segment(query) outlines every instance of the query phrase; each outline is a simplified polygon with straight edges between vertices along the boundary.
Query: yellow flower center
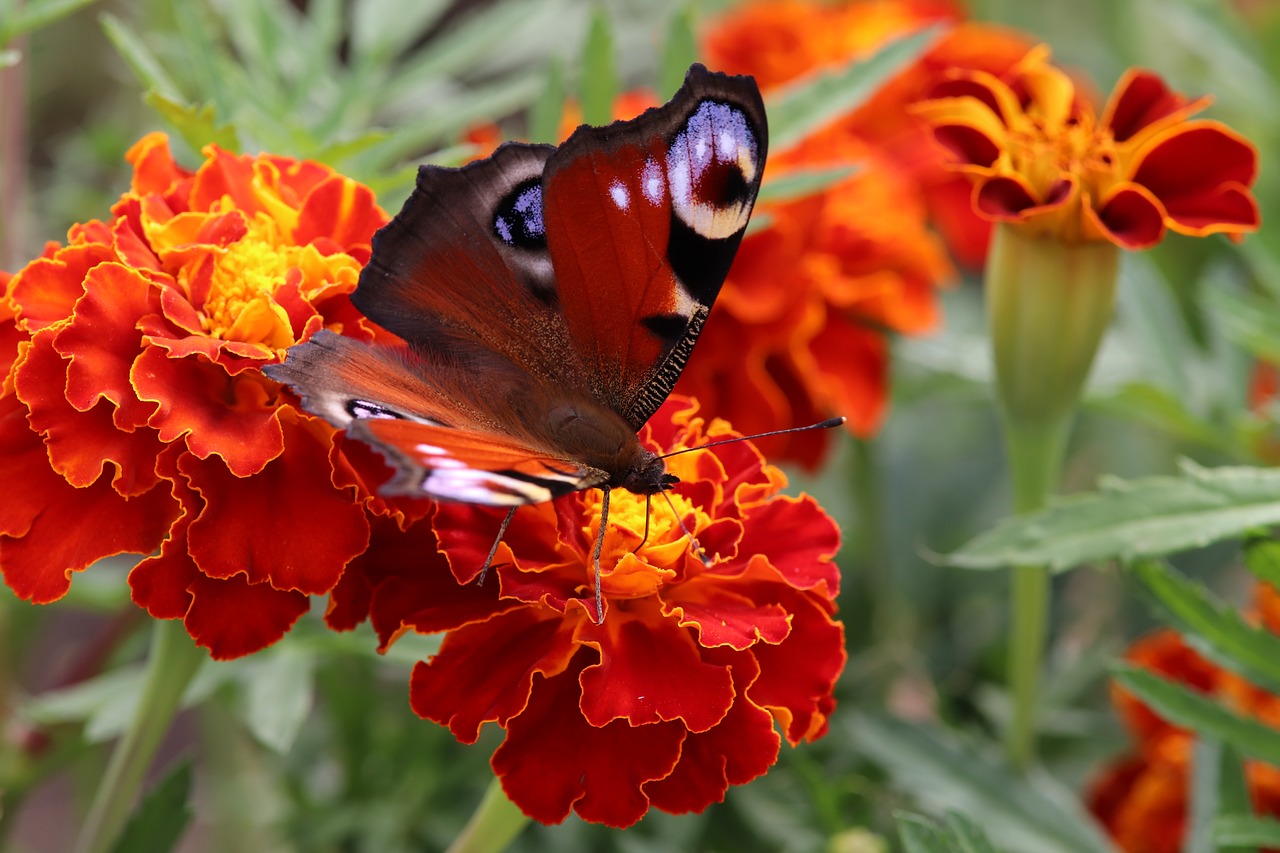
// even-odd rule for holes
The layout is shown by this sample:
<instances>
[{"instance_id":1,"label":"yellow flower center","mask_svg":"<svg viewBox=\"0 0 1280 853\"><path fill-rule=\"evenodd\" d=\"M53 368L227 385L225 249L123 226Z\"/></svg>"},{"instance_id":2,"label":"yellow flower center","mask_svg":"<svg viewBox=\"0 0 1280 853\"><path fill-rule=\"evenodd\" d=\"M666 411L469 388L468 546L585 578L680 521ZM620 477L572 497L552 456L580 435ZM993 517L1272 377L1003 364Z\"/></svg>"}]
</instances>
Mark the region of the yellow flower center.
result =
<instances>
[{"instance_id":1,"label":"yellow flower center","mask_svg":"<svg viewBox=\"0 0 1280 853\"><path fill-rule=\"evenodd\" d=\"M1098 125L1093 115L1086 112L1053 127L1040 119L1032 119L1009 134L1009 153L1013 168L1029 180L1042 199L1046 198L1066 173L1079 179L1081 190L1095 200L1118 180L1116 146L1110 130Z\"/></svg>"},{"instance_id":2,"label":"yellow flower center","mask_svg":"<svg viewBox=\"0 0 1280 853\"><path fill-rule=\"evenodd\" d=\"M278 222L265 214L259 213L249 223L249 230L242 239L227 246L216 262L208 294L203 305L202 326L209 335L216 338L262 344L274 348L283 348L293 344L293 334L287 313L273 298L290 269L301 265L303 255L309 248L289 244L283 237Z\"/></svg>"},{"instance_id":3,"label":"yellow flower center","mask_svg":"<svg viewBox=\"0 0 1280 853\"><path fill-rule=\"evenodd\" d=\"M610 511L601 562L603 572L607 574L604 586L607 595L612 599L637 598L652 595L674 577L692 546L664 497L655 496L650 505L642 496L616 488L610 495ZM588 541L594 544L601 494L597 489L584 494L585 516L593 522L583 530ZM691 517L695 531L709 521L700 510L679 494L668 494L681 518ZM646 513L648 513L648 539L639 547L646 528Z\"/></svg>"}]
</instances>

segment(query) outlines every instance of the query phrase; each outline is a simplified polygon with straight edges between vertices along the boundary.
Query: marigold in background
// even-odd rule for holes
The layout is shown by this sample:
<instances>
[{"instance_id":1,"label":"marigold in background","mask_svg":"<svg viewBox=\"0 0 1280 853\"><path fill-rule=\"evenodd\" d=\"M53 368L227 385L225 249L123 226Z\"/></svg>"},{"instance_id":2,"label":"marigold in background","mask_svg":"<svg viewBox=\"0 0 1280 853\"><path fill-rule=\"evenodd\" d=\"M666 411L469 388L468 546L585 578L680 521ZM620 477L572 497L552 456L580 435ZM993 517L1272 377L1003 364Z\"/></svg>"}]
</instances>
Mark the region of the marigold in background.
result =
<instances>
[{"instance_id":1,"label":"marigold in background","mask_svg":"<svg viewBox=\"0 0 1280 853\"><path fill-rule=\"evenodd\" d=\"M109 555L148 554L128 577L134 601L157 618L181 618L192 637L219 659L250 653L277 640L308 607L308 596L329 593L347 563L369 546L371 513L394 512L365 486L386 473L357 449L348 459L330 427L286 403L258 368L279 360L285 348L324 326L366 339L381 333L364 323L347 298L369 253L370 236L386 220L368 189L318 164L271 156L237 156L211 145L195 173L176 165L164 135L140 139L127 156L134 169L132 184L105 220L74 226L64 247L54 244L9 280L0 307L0 345L7 376L0 399L0 441L6 461L0 480L0 569L12 591L25 600L44 604L65 595L74 573Z\"/></svg>"},{"instance_id":2,"label":"marigold in background","mask_svg":"<svg viewBox=\"0 0 1280 853\"><path fill-rule=\"evenodd\" d=\"M1130 693L1113 684L1112 697L1119 716L1135 742L1135 750L1107 767L1091 784L1087 795L1088 805L1124 853L1181 853L1188 826L1194 733L1169 724ZM1237 711L1272 726L1280 725L1280 698L1254 686L1200 656L1173 631L1163 629L1136 642L1125 655L1128 661L1226 703ZM1280 769L1252 760L1244 765L1252 804L1258 814L1280 817ZM1274 589L1262 583L1257 588L1260 622L1274 633L1280 625L1280 599Z\"/></svg>"},{"instance_id":3,"label":"marigold in background","mask_svg":"<svg viewBox=\"0 0 1280 853\"><path fill-rule=\"evenodd\" d=\"M1003 78L981 71L955 69L915 111L933 126L936 138L952 153L954 167L972 177L974 210L992 221L1012 223L1028 235L1049 235L1068 244L1102 239L1127 249L1144 249L1159 243L1167 228L1196 237L1221 232L1236 238L1259 227L1258 206L1249 189L1257 174L1257 151L1251 143L1218 121L1189 119L1208 105L1209 97L1189 99L1171 90L1156 74L1135 68L1125 74L1099 117L1079 95L1067 74L1049 64L1049 47L1041 45L1030 53Z\"/></svg>"},{"instance_id":4,"label":"marigold in background","mask_svg":"<svg viewBox=\"0 0 1280 853\"><path fill-rule=\"evenodd\" d=\"M973 61L981 68L1002 72L1027 50L1024 40L990 28L961 27L941 40L921 61L889 83L866 104L789 148L771 152L764 185L807 171L854 166L856 172L809 196L760 202L756 215L768 224L746 235L718 303L678 388L749 433L814 422L835 413L847 416L849 430L864 437L876 431L886 412L890 333L919 334L932 330L939 320L935 291L954 276L943 243L925 228L931 212L958 211L945 221L963 223L944 229L965 246L964 258L982 257L988 226L954 201L956 176L942 171L925 129L905 112L906 103L924 93L946 67ZM936 21L955 22L960 16L955 4L931 2L822 3L789 1L748 4L713 24L703 41L707 61L721 70L755 75L766 95L807 75L872 54L889 40ZM787 457L812 467L820 461L832 437L823 431L762 440L771 457Z\"/></svg>"},{"instance_id":5,"label":"marigold in background","mask_svg":"<svg viewBox=\"0 0 1280 853\"><path fill-rule=\"evenodd\" d=\"M680 522L662 499L652 503L619 489L613 493L600 564L606 618L596 625L590 558L600 521L600 491L581 492L516 512L483 587L475 584L502 515L465 504L441 504L432 519L412 526L395 559L357 559L334 598L331 623L353 624L368 613L385 646L405 631L449 631L438 655L414 668L411 703L419 715L447 726L461 742L475 742L484 723L495 722L507 732L491 763L507 795L525 814L545 823L561 822L573 809L585 820L621 827L637 822L651 806L674 814L700 810L723 799L726 789L766 773L781 745L774 723L792 745L824 735L835 704L832 691L846 659L842 625L833 619L840 575L832 560L840 540L834 523L811 498L780 496L786 478L746 442L672 456L667 465L682 481L669 493ZM663 453L737 435L722 421L704 422L691 400L670 398L640 432L645 445ZM681 522L708 558L700 561ZM394 528L385 521L375 528L374 539Z\"/></svg>"}]
</instances>

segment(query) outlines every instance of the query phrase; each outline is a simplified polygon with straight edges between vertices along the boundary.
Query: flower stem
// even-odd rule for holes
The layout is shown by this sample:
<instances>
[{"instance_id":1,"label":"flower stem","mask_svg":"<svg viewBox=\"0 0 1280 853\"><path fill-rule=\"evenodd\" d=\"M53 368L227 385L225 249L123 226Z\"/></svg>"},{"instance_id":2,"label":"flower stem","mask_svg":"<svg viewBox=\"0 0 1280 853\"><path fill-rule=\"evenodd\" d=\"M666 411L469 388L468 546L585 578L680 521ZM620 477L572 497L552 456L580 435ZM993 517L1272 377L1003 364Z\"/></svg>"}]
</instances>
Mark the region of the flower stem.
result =
<instances>
[{"instance_id":1,"label":"flower stem","mask_svg":"<svg viewBox=\"0 0 1280 853\"><path fill-rule=\"evenodd\" d=\"M124 825L151 761L181 703L186 688L206 657L189 638L180 620L156 620L153 628L145 684L130 726L115 747L75 846L76 853L103 853L111 849Z\"/></svg>"},{"instance_id":2,"label":"flower stem","mask_svg":"<svg viewBox=\"0 0 1280 853\"><path fill-rule=\"evenodd\" d=\"M460 834L445 853L497 853L505 849L530 820L506 797L496 777L491 783L478 807Z\"/></svg>"},{"instance_id":3,"label":"flower stem","mask_svg":"<svg viewBox=\"0 0 1280 853\"><path fill-rule=\"evenodd\" d=\"M1087 376L1112 313L1118 276L1119 248L1107 242L1066 243L1051 235L1031 235L1007 224L996 227L986 274L987 307L1015 512L1024 513L1040 508L1058 484L1069 428ZM1035 760L1036 710L1040 671L1048 634L1050 606L1050 574L1045 566L1016 566L1011 573L1011 620L1008 664L1013 710L1006 736L1006 751L1015 768L1026 769Z\"/></svg>"}]
</instances>

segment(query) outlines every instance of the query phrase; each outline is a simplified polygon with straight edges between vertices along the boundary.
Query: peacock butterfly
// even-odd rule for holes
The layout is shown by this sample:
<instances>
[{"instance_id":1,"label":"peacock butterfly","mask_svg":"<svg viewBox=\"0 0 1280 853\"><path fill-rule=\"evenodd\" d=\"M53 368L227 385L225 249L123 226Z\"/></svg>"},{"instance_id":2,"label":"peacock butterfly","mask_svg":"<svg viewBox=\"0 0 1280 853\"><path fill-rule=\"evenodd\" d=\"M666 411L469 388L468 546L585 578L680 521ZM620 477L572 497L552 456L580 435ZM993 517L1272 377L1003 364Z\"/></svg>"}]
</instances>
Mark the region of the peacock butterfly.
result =
<instances>
[{"instance_id":1,"label":"peacock butterfly","mask_svg":"<svg viewBox=\"0 0 1280 853\"><path fill-rule=\"evenodd\" d=\"M760 185L768 146L764 106L753 78L713 73L695 64L671 101L636 118L602 127L581 126L560 146L505 143L492 156L456 169L422 165L415 190L399 214L373 237L372 255L350 299L364 315L406 341L403 347L376 346L322 330L263 372L297 391L304 407L380 451L396 470L383 493L510 507L503 529L517 507L595 486L605 491L621 487L649 497L679 482L636 433L666 398L690 356L744 233Z\"/></svg>"}]
</instances>

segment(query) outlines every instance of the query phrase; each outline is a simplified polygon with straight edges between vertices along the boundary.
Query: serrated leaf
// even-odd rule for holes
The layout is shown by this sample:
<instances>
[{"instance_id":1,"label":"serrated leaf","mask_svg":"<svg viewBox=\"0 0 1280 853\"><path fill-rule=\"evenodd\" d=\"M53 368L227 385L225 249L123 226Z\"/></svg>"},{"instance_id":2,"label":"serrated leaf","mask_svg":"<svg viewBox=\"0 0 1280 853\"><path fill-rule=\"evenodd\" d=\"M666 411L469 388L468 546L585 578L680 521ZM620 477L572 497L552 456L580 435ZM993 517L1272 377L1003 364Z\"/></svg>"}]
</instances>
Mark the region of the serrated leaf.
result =
<instances>
[{"instance_id":1,"label":"serrated leaf","mask_svg":"<svg viewBox=\"0 0 1280 853\"><path fill-rule=\"evenodd\" d=\"M859 106L879 89L881 85L916 59L936 40L942 31L940 27L929 27L887 43L867 60L853 62L839 70L808 76L802 81L771 93L767 101L769 119L771 152L779 152Z\"/></svg>"},{"instance_id":2,"label":"serrated leaf","mask_svg":"<svg viewBox=\"0 0 1280 853\"><path fill-rule=\"evenodd\" d=\"M167 853L176 847L193 815L190 800L192 777L192 763L188 760L181 763L166 775L154 789L145 796L126 824L119 838L111 849L113 853L136 853L141 850L150 853Z\"/></svg>"},{"instance_id":3,"label":"serrated leaf","mask_svg":"<svg viewBox=\"0 0 1280 853\"><path fill-rule=\"evenodd\" d=\"M860 166L855 164L825 168L801 169L788 172L777 178L772 179L766 176L758 195L758 202L783 201L803 197L823 190L855 174L860 170Z\"/></svg>"},{"instance_id":4,"label":"serrated leaf","mask_svg":"<svg viewBox=\"0 0 1280 853\"><path fill-rule=\"evenodd\" d=\"M161 115L187 143L193 150L200 151L206 144L213 143L232 152L240 152L240 143L233 125L217 123L214 107L210 104L197 106L172 100L154 89L144 95L144 101Z\"/></svg>"},{"instance_id":5,"label":"serrated leaf","mask_svg":"<svg viewBox=\"0 0 1280 853\"><path fill-rule=\"evenodd\" d=\"M612 31L607 14L602 4L595 3L583 49L580 77L580 97L584 123L592 125L608 125L613 119L613 108L619 89Z\"/></svg>"},{"instance_id":6,"label":"serrated leaf","mask_svg":"<svg viewBox=\"0 0 1280 853\"><path fill-rule=\"evenodd\" d=\"M101 26L116 49L146 88L157 91L167 99L176 103L185 101L177 84L162 67L156 58L132 29L115 16L105 12L99 18Z\"/></svg>"},{"instance_id":7,"label":"serrated leaf","mask_svg":"<svg viewBox=\"0 0 1280 853\"><path fill-rule=\"evenodd\" d=\"M1280 847L1280 821L1274 818L1239 814L1225 814L1218 816L1213 825L1213 840L1219 849L1230 847L1264 847L1273 848Z\"/></svg>"},{"instance_id":8,"label":"serrated leaf","mask_svg":"<svg viewBox=\"0 0 1280 853\"><path fill-rule=\"evenodd\" d=\"M28 0L24 3L20 2L12 8L6 8L4 13L0 18L0 45L4 45L16 37L43 27L71 14L91 4L94 0Z\"/></svg>"},{"instance_id":9,"label":"serrated leaf","mask_svg":"<svg viewBox=\"0 0 1280 853\"><path fill-rule=\"evenodd\" d=\"M1182 633L1190 633L1194 646L1208 658L1271 691L1280 693L1280 638L1268 631L1256 628L1246 622L1237 609L1220 600L1202 585L1188 579L1161 562L1153 560L1140 560L1133 567L1134 573L1164 608Z\"/></svg>"},{"instance_id":10,"label":"serrated leaf","mask_svg":"<svg viewBox=\"0 0 1280 853\"><path fill-rule=\"evenodd\" d=\"M911 724L886 716L861 713L844 717L853 742L860 750L883 766L897 782L930 805L959 809L980 822L1000 846L1023 853L1095 853L1113 849L1098 826L1082 808L1078 796L1042 772L1034 770L1024 775L1016 774L977 747L953 733L925 725Z\"/></svg>"},{"instance_id":11,"label":"serrated leaf","mask_svg":"<svg viewBox=\"0 0 1280 853\"><path fill-rule=\"evenodd\" d=\"M697 61L699 53L694 25L693 11L690 5L684 5L672 16L664 42L659 74L659 93L661 98L668 99L677 91L682 84L690 66Z\"/></svg>"},{"instance_id":12,"label":"serrated leaf","mask_svg":"<svg viewBox=\"0 0 1280 853\"><path fill-rule=\"evenodd\" d=\"M1230 744L1246 756L1259 758L1270 763L1280 765L1280 732L1252 719L1241 716L1222 705L1186 687L1155 675L1146 670L1124 664L1117 664L1113 671L1115 680L1151 707L1161 717L1174 724L1188 728Z\"/></svg>"},{"instance_id":13,"label":"serrated leaf","mask_svg":"<svg viewBox=\"0 0 1280 853\"><path fill-rule=\"evenodd\" d=\"M906 853L960 853L933 821L919 815L900 811L893 813Z\"/></svg>"},{"instance_id":14,"label":"serrated leaf","mask_svg":"<svg viewBox=\"0 0 1280 853\"><path fill-rule=\"evenodd\" d=\"M1101 490L1057 500L1042 510L1006 519L945 558L949 564L967 568L993 569L1011 565L1045 565L1060 570L1084 563L1117 558L1128 560L1170 554L1238 536L1256 527L1280 523L1280 470L1239 466L1205 469L1183 460L1181 476L1159 476L1126 481L1111 478L1103 481Z\"/></svg>"},{"instance_id":15,"label":"serrated leaf","mask_svg":"<svg viewBox=\"0 0 1280 853\"><path fill-rule=\"evenodd\" d=\"M259 665L247 672L242 718L248 730L259 742L280 753L288 752L311 709L314 689L312 656L297 653L286 647L260 657Z\"/></svg>"},{"instance_id":16,"label":"serrated leaf","mask_svg":"<svg viewBox=\"0 0 1280 853\"><path fill-rule=\"evenodd\" d=\"M532 142L556 144L560 141L560 126L567 94L563 64L558 58L553 58L547 65L544 84L541 92L531 106L529 116L529 137Z\"/></svg>"},{"instance_id":17,"label":"serrated leaf","mask_svg":"<svg viewBox=\"0 0 1280 853\"><path fill-rule=\"evenodd\" d=\"M1280 588L1280 541L1264 536L1253 536L1247 540L1244 553L1244 559L1247 567L1257 578Z\"/></svg>"}]
</instances>

